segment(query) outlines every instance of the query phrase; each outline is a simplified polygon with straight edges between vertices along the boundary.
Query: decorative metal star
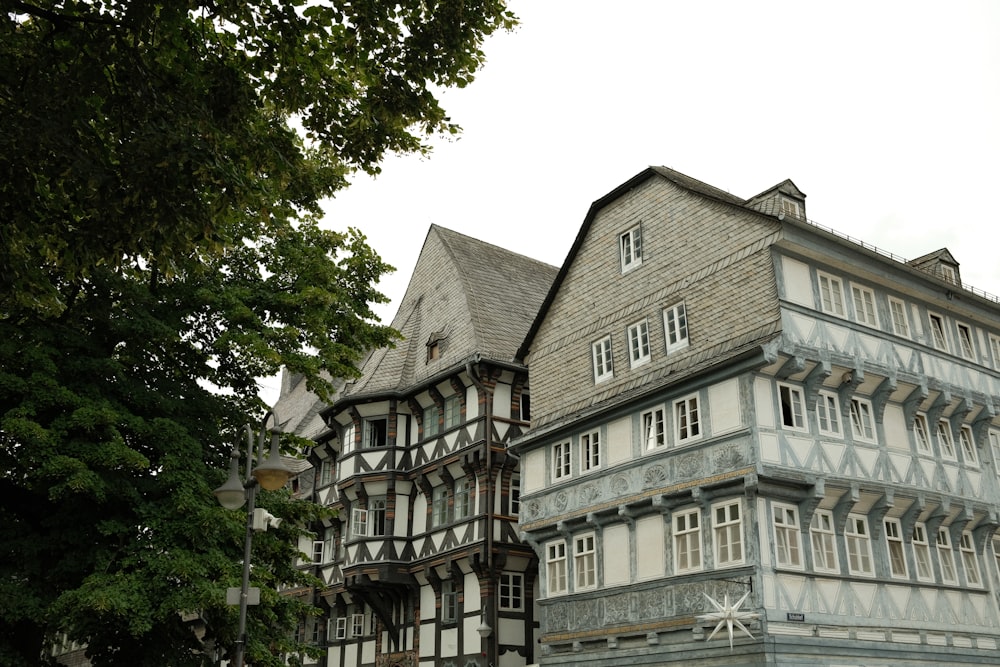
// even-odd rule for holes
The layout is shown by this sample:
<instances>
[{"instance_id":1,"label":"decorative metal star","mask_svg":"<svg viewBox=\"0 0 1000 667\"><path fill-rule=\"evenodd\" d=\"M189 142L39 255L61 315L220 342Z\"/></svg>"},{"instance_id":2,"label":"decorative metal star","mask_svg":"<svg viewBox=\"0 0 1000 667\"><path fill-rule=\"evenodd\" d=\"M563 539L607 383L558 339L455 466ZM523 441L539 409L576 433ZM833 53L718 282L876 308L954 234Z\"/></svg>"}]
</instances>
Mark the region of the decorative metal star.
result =
<instances>
[{"instance_id":1,"label":"decorative metal star","mask_svg":"<svg viewBox=\"0 0 1000 667\"><path fill-rule=\"evenodd\" d=\"M743 597L731 605L727 594L724 598L724 602L721 604L708 595L704 594L707 600L715 607L716 611L697 616L698 621L717 621L717 626L707 638L706 642L710 640L723 628L727 626L731 653L733 649L734 627L737 627L753 640L755 638L742 621L759 619L759 613L739 610L750 594L749 590Z\"/></svg>"}]
</instances>

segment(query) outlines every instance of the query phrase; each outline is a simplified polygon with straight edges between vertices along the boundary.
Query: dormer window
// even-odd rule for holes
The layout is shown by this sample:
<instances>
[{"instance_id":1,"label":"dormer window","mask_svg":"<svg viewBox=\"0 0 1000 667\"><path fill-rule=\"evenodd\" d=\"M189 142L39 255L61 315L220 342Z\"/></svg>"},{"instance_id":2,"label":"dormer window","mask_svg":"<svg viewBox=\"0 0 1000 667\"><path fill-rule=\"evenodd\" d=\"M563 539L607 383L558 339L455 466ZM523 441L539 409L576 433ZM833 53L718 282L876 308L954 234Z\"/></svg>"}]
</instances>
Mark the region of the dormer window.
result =
<instances>
[{"instance_id":1,"label":"dormer window","mask_svg":"<svg viewBox=\"0 0 1000 667\"><path fill-rule=\"evenodd\" d=\"M619 239L621 266L622 273L625 273L637 267L642 261L642 248L641 227L637 226L622 234Z\"/></svg>"},{"instance_id":2,"label":"dormer window","mask_svg":"<svg viewBox=\"0 0 1000 667\"><path fill-rule=\"evenodd\" d=\"M428 364L439 359L445 350L447 337L445 331L432 333L426 344L427 351L426 360Z\"/></svg>"},{"instance_id":3,"label":"dormer window","mask_svg":"<svg viewBox=\"0 0 1000 667\"><path fill-rule=\"evenodd\" d=\"M786 216L797 218L801 218L799 203L790 199L782 197L781 200L781 213Z\"/></svg>"}]
</instances>

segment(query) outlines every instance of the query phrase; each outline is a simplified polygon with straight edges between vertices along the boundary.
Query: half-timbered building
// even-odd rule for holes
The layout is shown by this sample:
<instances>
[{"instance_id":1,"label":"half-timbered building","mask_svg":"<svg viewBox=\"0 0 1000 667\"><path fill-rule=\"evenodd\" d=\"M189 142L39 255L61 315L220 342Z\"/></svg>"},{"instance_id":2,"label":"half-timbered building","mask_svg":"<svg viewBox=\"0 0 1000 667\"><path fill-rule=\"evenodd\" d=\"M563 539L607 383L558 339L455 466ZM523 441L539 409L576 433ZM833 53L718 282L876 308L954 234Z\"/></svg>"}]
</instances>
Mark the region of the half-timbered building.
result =
<instances>
[{"instance_id":1,"label":"half-timbered building","mask_svg":"<svg viewBox=\"0 0 1000 667\"><path fill-rule=\"evenodd\" d=\"M746 200L666 168L649 168L594 203L519 353L531 370L532 428L512 446L521 461L521 532L539 558L540 664L545 665L870 665L995 664L1000 653L1000 539L996 535L1000 505L1000 305L997 298L962 284L957 260L944 249L909 262L807 221L804 194L789 180Z\"/></svg>"},{"instance_id":2,"label":"half-timbered building","mask_svg":"<svg viewBox=\"0 0 1000 667\"><path fill-rule=\"evenodd\" d=\"M326 617L305 628L328 652L322 663L330 667L407 666L473 667L525 665L534 662L537 627L535 616L536 556L518 537L519 463L506 446L528 426L530 404L526 368L514 357L556 273L556 268L437 226L431 226L393 325L404 337L394 346L370 352L359 379L344 386L332 406L323 405L291 379L283 389L283 402L292 404L293 431L317 441L310 456L315 470L315 500L336 509L339 515L317 529L314 543L301 545L324 586L314 594Z\"/></svg>"}]
</instances>

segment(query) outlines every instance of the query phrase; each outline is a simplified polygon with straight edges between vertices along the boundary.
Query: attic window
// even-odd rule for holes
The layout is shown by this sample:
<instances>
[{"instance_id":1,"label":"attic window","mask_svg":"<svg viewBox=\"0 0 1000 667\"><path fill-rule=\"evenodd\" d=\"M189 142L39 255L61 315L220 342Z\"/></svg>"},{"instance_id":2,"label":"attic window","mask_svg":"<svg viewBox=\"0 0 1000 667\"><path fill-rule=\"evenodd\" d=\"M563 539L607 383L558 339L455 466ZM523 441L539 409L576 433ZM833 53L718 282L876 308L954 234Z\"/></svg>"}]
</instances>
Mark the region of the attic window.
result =
<instances>
[{"instance_id":1,"label":"attic window","mask_svg":"<svg viewBox=\"0 0 1000 667\"><path fill-rule=\"evenodd\" d=\"M953 284L958 284L957 272L954 267L947 264L939 264L939 266L943 279Z\"/></svg>"},{"instance_id":2,"label":"attic window","mask_svg":"<svg viewBox=\"0 0 1000 667\"><path fill-rule=\"evenodd\" d=\"M440 358L446 347L446 334L443 332L434 332L429 338L426 345L427 347L427 356L426 358L427 364Z\"/></svg>"},{"instance_id":3,"label":"attic window","mask_svg":"<svg viewBox=\"0 0 1000 667\"><path fill-rule=\"evenodd\" d=\"M793 200L785 198L781 198L781 212L784 216L788 216L797 218L801 217L799 203Z\"/></svg>"}]
</instances>

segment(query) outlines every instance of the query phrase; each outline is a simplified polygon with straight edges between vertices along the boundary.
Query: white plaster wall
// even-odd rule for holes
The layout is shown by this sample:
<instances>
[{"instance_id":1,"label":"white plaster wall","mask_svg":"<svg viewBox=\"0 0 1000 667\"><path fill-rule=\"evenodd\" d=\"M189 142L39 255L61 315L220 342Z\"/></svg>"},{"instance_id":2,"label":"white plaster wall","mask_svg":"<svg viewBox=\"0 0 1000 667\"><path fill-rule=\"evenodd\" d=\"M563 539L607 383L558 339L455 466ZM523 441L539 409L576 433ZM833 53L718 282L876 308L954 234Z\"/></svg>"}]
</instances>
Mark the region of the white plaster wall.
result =
<instances>
[{"instance_id":1,"label":"white plaster wall","mask_svg":"<svg viewBox=\"0 0 1000 667\"><path fill-rule=\"evenodd\" d=\"M628 584L630 580L630 569L629 565L630 557L628 525L623 524L613 524L605 527L603 531L603 569L605 586Z\"/></svg>"},{"instance_id":2,"label":"white plaster wall","mask_svg":"<svg viewBox=\"0 0 1000 667\"><path fill-rule=\"evenodd\" d=\"M739 382L738 378L733 378L711 386L708 390L712 435L717 435L740 428L743 424L740 400Z\"/></svg>"},{"instance_id":3,"label":"white plaster wall","mask_svg":"<svg viewBox=\"0 0 1000 667\"><path fill-rule=\"evenodd\" d=\"M808 265L788 257L781 257L781 265L783 277L782 288L785 299L811 308L815 307L812 290L812 284Z\"/></svg>"},{"instance_id":4,"label":"white plaster wall","mask_svg":"<svg viewBox=\"0 0 1000 667\"><path fill-rule=\"evenodd\" d=\"M664 545L664 521L661 515L656 514L639 518L635 523L636 541L636 575L639 580L663 577L665 560Z\"/></svg>"},{"instance_id":5,"label":"white plaster wall","mask_svg":"<svg viewBox=\"0 0 1000 667\"><path fill-rule=\"evenodd\" d=\"M607 429L607 437L608 443L607 452L608 466L613 465L629 460L632 456L632 451L631 436L632 430L630 417L625 417L609 423Z\"/></svg>"},{"instance_id":6,"label":"white plaster wall","mask_svg":"<svg viewBox=\"0 0 1000 667\"><path fill-rule=\"evenodd\" d=\"M526 453L522 458L521 473L522 493L527 494L544 488L545 456L545 449L539 448Z\"/></svg>"}]
</instances>

